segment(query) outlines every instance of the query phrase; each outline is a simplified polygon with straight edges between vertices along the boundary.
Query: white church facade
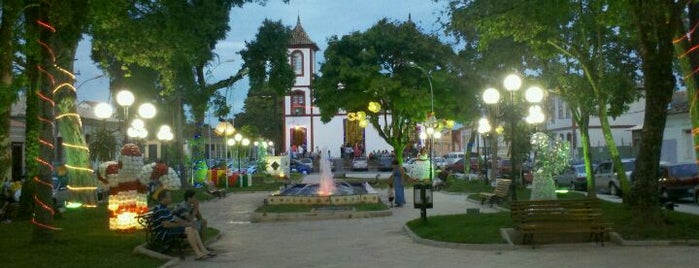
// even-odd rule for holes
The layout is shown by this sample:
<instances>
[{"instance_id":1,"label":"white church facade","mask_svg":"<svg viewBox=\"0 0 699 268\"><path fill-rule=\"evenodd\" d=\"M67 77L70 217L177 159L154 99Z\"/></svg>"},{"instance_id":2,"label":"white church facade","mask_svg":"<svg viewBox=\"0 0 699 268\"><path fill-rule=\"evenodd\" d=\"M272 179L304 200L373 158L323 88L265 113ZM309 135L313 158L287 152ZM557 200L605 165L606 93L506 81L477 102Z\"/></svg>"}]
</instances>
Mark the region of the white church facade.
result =
<instances>
[{"instance_id":1,"label":"white church facade","mask_svg":"<svg viewBox=\"0 0 699 268\"><path fill-rule=\"evenodd\" d=\"M327 148L332 158L341 156L341 145L352 144L358 144L364 148L364 156L366 152L387 150L392 152L392 147L381 138L376 130L370 125L365 128L359 127L358 122L347 120L346 112L340 111L327 123L321 122L320 111L313 103L313 76L317 70L315 64L317 60L316 54L319 50L318 46L309 37L298 19L297 23L292 32L290 46L288 50L289 61L296 75L295 83L292 88L289 95L285 96L284 103L284 147L288 152L293 147L303 147L308 151L315 151Z\"/></svg>"}]
</instances>

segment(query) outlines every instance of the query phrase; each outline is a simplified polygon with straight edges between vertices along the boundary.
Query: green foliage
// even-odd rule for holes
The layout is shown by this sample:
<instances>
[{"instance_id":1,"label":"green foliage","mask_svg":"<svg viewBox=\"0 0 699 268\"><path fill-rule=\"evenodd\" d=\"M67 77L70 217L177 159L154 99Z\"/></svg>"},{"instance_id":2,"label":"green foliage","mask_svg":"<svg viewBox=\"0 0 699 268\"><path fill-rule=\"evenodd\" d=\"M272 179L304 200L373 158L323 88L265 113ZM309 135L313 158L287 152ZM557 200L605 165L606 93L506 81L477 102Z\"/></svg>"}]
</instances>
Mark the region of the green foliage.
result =
<instances>
[{"instance_id":1,"label":"green foliage","mask_svg":"<svg viewBox=\"0 0 699 268\"><path fill-rule=\"evenodd\" d=\"M325 53L326 62L320 68L322 75L316 79L315 104L320 108L322 121L328 122L338 111L358 112L366 112L369 121L383 139L393 147L399 155L412 138L415 124L424 121L431 108L431 93L434 92L435 112L439 118L454 118L461 107L469 107L453 96L473 95L460 86L460 73L454 61L454 54L449 46L441 43L437 37L422 33L412 22L396 23L383 19L364 32L357 32L341 37L331 37ZM369 102L377 102L382 106L381 111L377 113L369 112L367 106ZM338 89L339 82L344 85L344 89ZM389 119L385 114L390 113ZM417 67L410 64L412 61Z\"/></svg>"},{"instance_id":2,"label":"green foliage","mask_svg":"<svg viewBox=\"0 0 699 268\"><path fill-rule=\"evenodd\" d=\"M90 159L93 161L97 160L102 162L111 160L115 159L115 152L117 144L116 139L111 131L104 128L98 128L92 133L91 138L91 142L89 145Z\"/></svg>"},{"instance_id":3,"label":"green foliage","mask_svg":"<svg viewBox=\"0 0 699 268\"><path fill-rule=\"evenodd\" d=\"M282 140L283 118L282 114L283 110L283 103L278 101L289 92L295 81L295 75L288 61L287 50L290 42L291 30L279 21L274 22L266 19L258 30L255 40L251 42L246 42L246 48L240 52L244 62L243 68L247 69L250 79L250 88L243 108L243 112L236 115L236 122L243 125L254 126L261 137L278 141Z\"/></svg>"}]
</instances>

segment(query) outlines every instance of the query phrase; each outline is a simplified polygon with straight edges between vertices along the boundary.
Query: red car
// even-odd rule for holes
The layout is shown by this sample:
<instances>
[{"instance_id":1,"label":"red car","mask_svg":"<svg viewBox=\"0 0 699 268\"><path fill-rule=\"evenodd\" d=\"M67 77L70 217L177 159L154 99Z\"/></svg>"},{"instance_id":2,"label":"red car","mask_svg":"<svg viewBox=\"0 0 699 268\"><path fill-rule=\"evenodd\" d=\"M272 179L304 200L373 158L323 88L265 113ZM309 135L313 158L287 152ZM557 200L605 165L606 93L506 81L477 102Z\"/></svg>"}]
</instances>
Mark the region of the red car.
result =
<instances>
[{"instance_id":1,"label":"red car","mask_svg":"<svg viewBox=\"0 0 699 268\"><path fill-rule=\"evenodd\" d=\"M699 183L699 177L697 163L683 163L679 164L660 164L659 189L660 197L665 200L670 199L677 199L685 197L694 197L695 193L695 188Z\"/></svg>"},{"instance_id":2,"label":"red car","mask_svg":"<svg viewBox=\"0 0 699 268\"><path fill-rule=\"evenodd\" d=\"M461 158L457 160L457 161L450 165L447 165L445 169L450 172L463 173L464 171L464 160L465 159ZM479 170L478 159L477 157L472 157L470 160L470 171L471 173L475 173Z\"/></svg>"}]
</instances>

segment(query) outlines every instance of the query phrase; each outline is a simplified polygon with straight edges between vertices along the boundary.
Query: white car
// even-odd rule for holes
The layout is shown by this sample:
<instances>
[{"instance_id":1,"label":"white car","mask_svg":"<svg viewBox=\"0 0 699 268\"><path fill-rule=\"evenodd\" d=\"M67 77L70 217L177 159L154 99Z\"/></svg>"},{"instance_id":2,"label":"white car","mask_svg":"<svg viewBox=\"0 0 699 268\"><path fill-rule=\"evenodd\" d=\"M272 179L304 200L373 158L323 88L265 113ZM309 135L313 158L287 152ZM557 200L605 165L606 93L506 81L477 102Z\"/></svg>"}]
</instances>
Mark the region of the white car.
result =
<instances>
[{"instance_id":1,"label":"white car","mask_svg":"<svg viewBox=\"0 0 699 268\"><path fill-rule=\"evenodd\" d=\"M355 157L352 161L352 167L351 165L352 170L368 170L368 162L367 158L363 157Z\"/></svg>"},{"instance_id":2,"label":"white car","mask_svg":"<svg viewBox=\"0 0 699 268\"><path fill-rule=\"evenodd\" d=\"M432 160L434 165L436 169L440 169L441 170L443 169L449 164L447 160L443 157L434 157Z\"/></svg>"},{"instance_id":3,"label":"white car","mask_svg":"<svg viewBox=\"0 0 699 268\"><path fill-rule=\"evenodd\" d=\"M429 159L421 159L415 158L407 161L403 164L406 174L412 178L417 179L429 179ZM436 167L436 162L433 162L433 167L437 168ZM436 177L436 173L434 173L432 177Z\"/></svg>"}]
</instances>

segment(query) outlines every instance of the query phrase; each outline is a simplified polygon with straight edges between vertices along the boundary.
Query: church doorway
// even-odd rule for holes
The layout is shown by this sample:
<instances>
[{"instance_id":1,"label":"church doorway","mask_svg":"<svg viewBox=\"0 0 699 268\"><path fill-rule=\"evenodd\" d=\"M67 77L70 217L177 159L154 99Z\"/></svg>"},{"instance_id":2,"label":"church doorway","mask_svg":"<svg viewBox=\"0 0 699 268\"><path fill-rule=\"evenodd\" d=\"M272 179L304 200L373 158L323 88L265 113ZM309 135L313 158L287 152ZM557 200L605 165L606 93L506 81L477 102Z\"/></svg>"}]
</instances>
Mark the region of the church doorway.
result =
<instances>
[{"instance_id":1,"label":"church doorway","mask_svg":"<svg viewBox=\"0 0 699 268\"><path fill-rule=\"evenodd\" d=\"M293 153L292 157L293 156L297 155L295 153L300 151L298 147L303 147L305 152L306 151L308 143L307 142L307 129L304 127L298 126L296 126L289 129L290 138L289 136L291 151Z\"/></svg>"},{"instance_id":2,"label":"church doorway","mask_svg":"<svg viewBox=\"0 0 699 268\"><path fill-rule=\"evenodd\" d=\"M357 120L352 121L345 119L344 122L344 144L345 146L349 145L353 147L353 150L357 148L361 149L361 155L364 155L365 148L365 128L359 127L359 121Z\"/></svg>"}]
</instances>

